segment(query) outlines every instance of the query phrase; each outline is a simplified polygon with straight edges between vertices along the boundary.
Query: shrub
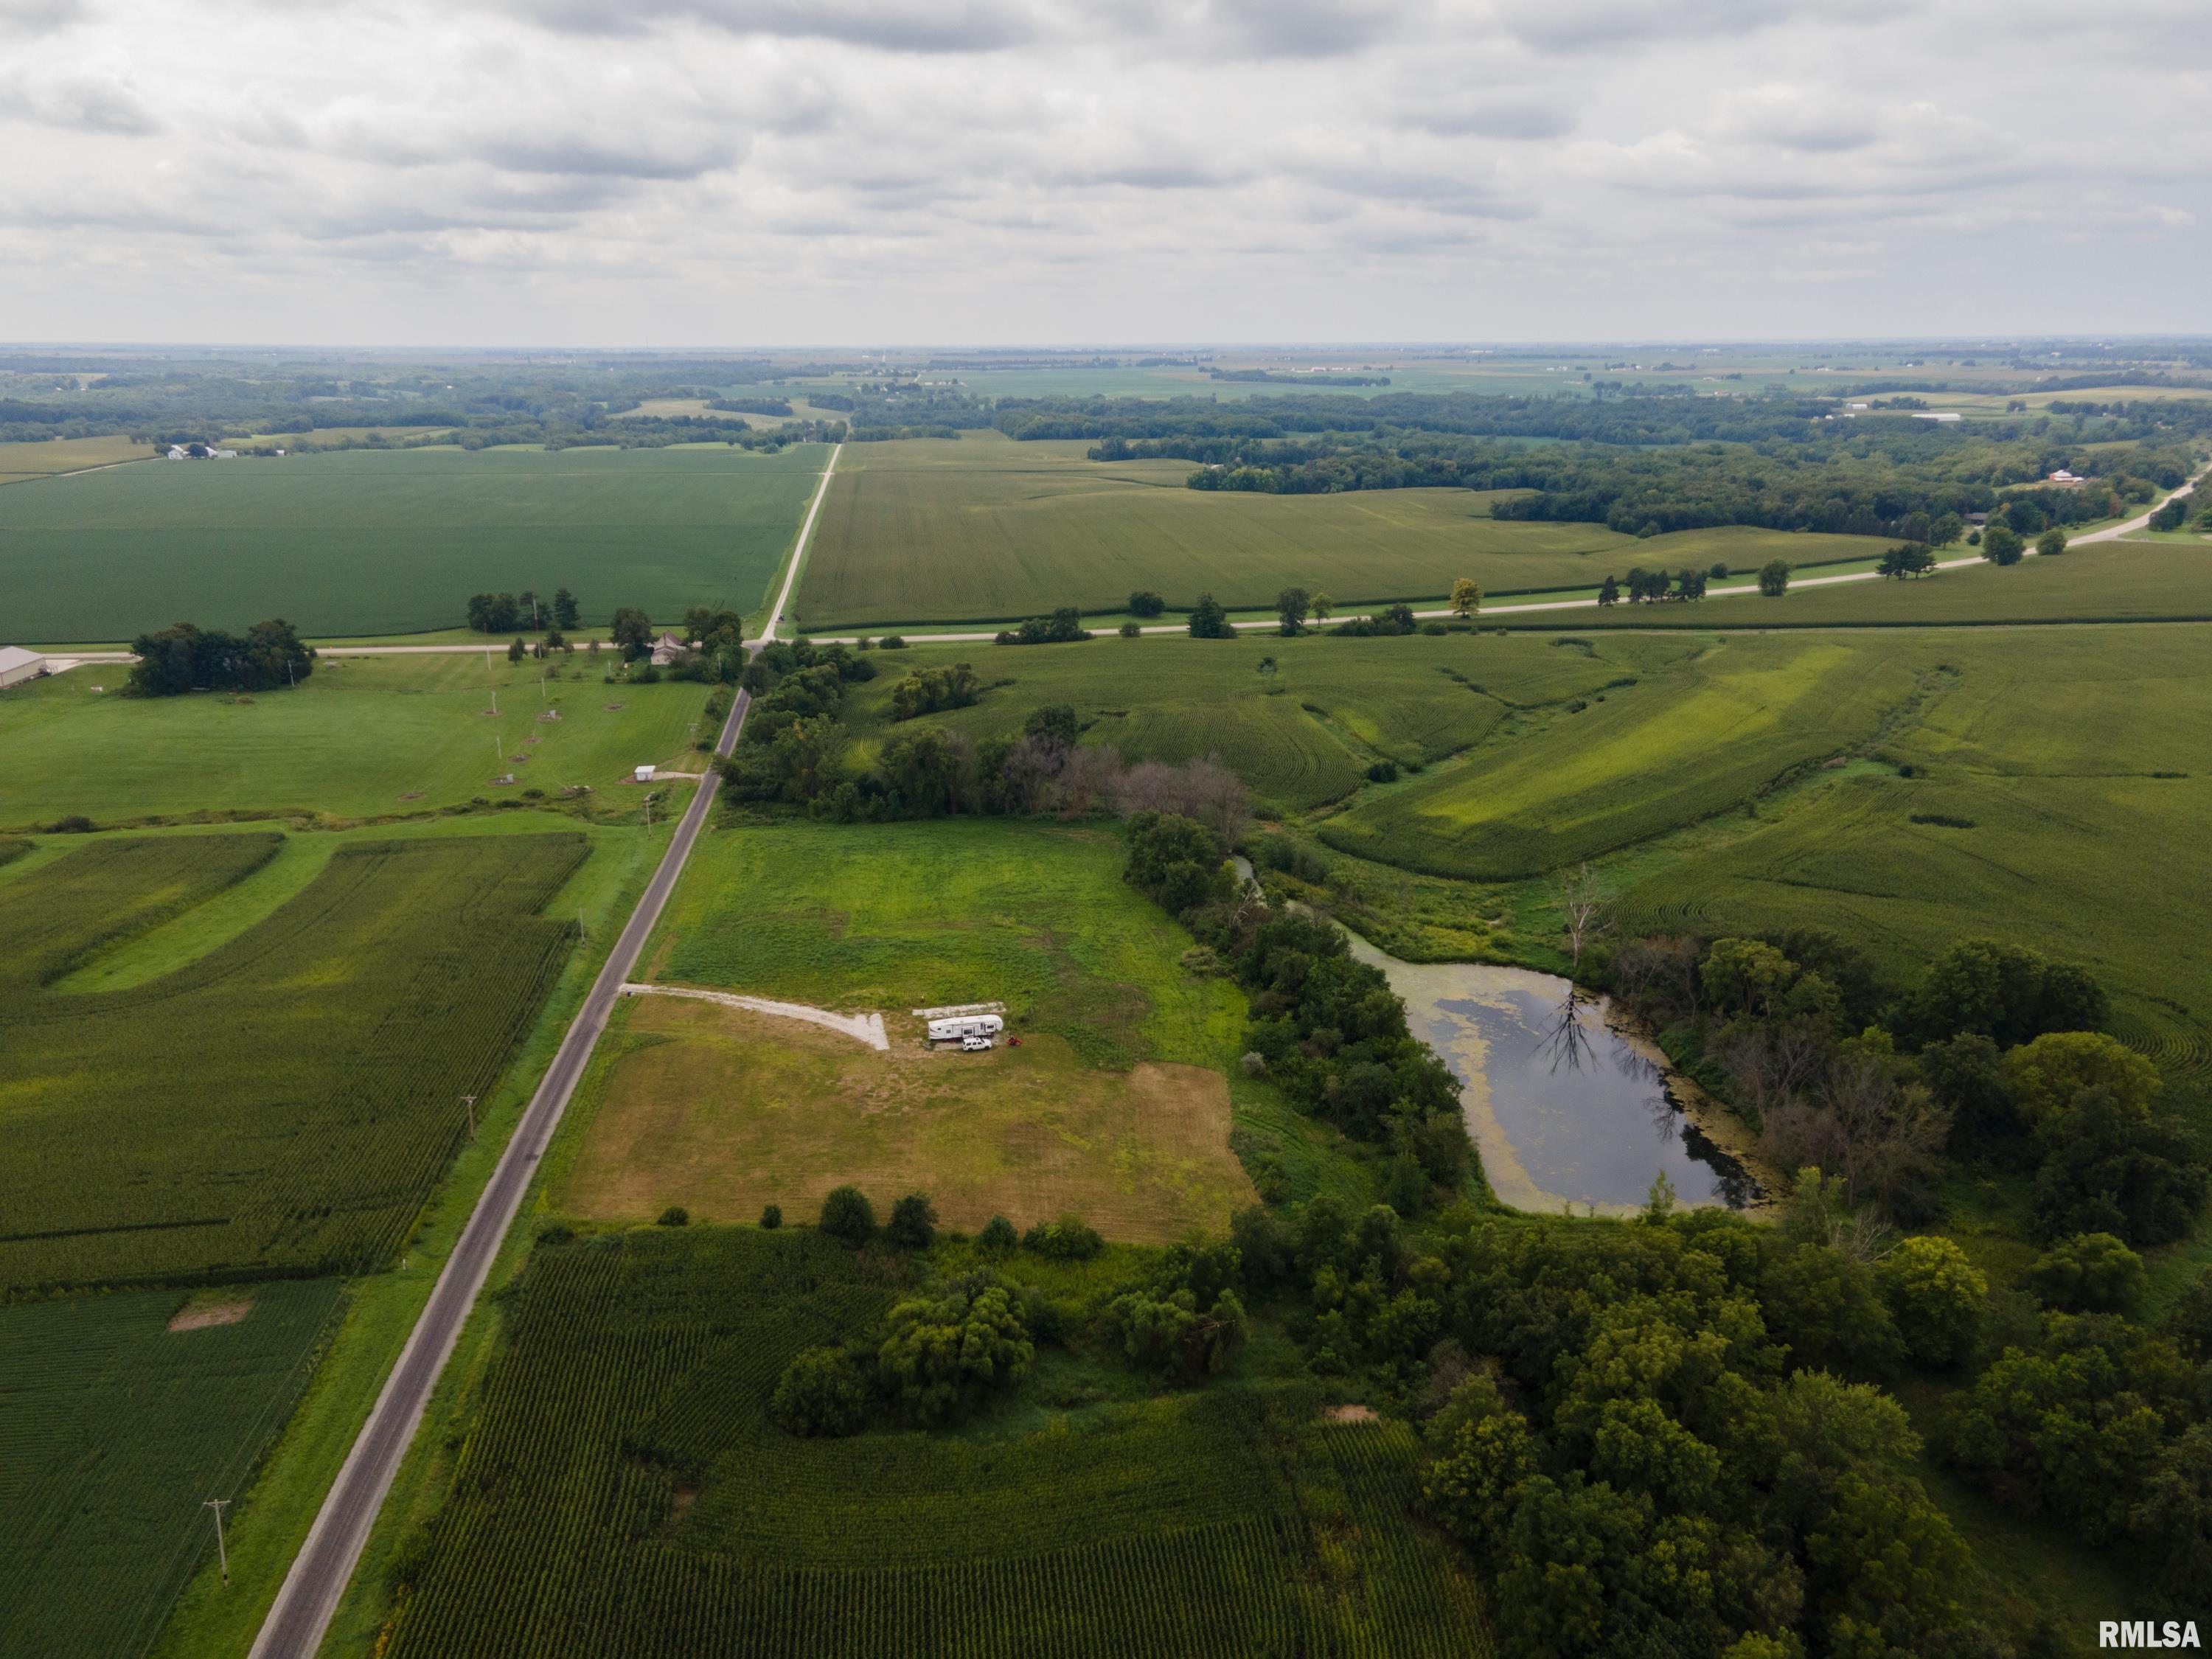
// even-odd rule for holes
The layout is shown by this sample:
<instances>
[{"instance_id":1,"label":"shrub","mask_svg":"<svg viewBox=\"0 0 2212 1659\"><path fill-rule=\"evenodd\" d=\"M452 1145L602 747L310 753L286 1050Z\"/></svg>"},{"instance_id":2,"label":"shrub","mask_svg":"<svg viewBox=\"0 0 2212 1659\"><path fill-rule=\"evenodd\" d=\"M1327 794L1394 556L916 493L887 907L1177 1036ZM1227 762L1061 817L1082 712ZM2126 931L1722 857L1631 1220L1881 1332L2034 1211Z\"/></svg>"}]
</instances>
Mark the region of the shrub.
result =
<instances>
[{"instance_id":1,"label":"shrub","mask_svg":"<svg viewBox=\"0 0 2212 1659\"><path fill-rule=\"evenodd\" d=\"M1142 630L1140 625L1133 620L1123 623L1118 630L1121 637L1133 639L1140 637Z\"/></svg>"},{"instance_id":2,"label":"shrub","mask_svg":"<svg viewBox=\"0 0 2212 1659\"><path fill-rule=\"evenodd\" d=\"M690 1219L688 1210L681 1206L671 1206L663 1211L657 1219L656 1224L665 1227L681 1227L688 1224Z\"/></svg>"},{"instance_id":3,"label":"shrub","mask_svg":"<svg viewBox=\"0 0 2212 1659\"><path fill-rule=\"evenodd\" d=\"M900 1250L915 1251L927 1249L933 1242L938 1217L927 1195L917 1193L907 1194L896 1200L884 1230L885 1241Z\"/></svg>"},{"instance_id":4,"label":"shrub","mask_svg":"<svg viewBox=\"0 0 2212 1659\"><path fill-rule=\"evenodd\" d=\"M1002 1215L994 1215L979 1233L976 1242L979 1249L988 1255L1002 1256L1010 1254L1018 1246L1019 1237L1012 1223Z\"/></svg>"},{"instance_id":5,"label":"shrub","mask_svg":"<svg viewBox=\"0 0 2212 1659\"><path fill-rule=\"evenodd\" d=\"M1064 1214L1052 1221L1032 1225L1022 1237L1023 1247L1048 1259L1062 1261L1088 1260L1097 1255L1103 1248L1103 1240L1097 1231L1073 1214Z\"/></svg>"},{"instance_id":6,"label":"shrub","mask_svg":"<svg viewBox=\"0 0 2212 1659\"><path fill-rule=\"evenodd\" d=\"M2146 1287L2147 1275L2142 1258L2111 1233L2094 1232L2075 1235L2058 1243L2043 1255L2027 1275L2027 1283L2048 1305L2067 1313L2128 1313L2135 1308Z\"/></svg>"},{"instance_id":7,"label":"shrub","mask_svg":"<svg viewBox=\"0 0 2212 1659\"><path fill-rule=\"evenodd\" d=\"M2038 537L2035 545L2038 556L2051 556L2063 554L2068 550L2069 543L2064 531L2054 526L2045 531Z\"/></svg>"},{"instance_id":8,"label":"shrub","mask_svg":"<svg viewBox=\"0 0 2212 1659\"><path fill-rule=\"evenodd\" d=\"M802 1351L788 1364L776 1386L769 1407L770 1419L789 1433L804 1437L841 1437L856 1432L865 1421L869 1391L866 1381L855 1358L842 1349L813 1348Z\"/></svg>"},{"instance_id":9,"label":"shrub","mask_svg":"<svg viewBox=\"0 0 2212 1659\"><path fill-rule=\"evenodd\" d=\"M764 1207L758 1225L763 1230L770 1231L779 1229L782 1224L782 1214L780 1206L770 1203Z\"/></svg>"},{"instance_id":10,"label":"shrub","mask_svg":"<svg viewBox=\"0 0 2212 1659\"><path fill-rule=\"evenodd\" d=\"M902 635L886 635L878 641L878 648L884 650L902 650L908 648L908 642Z\"/></svg>"},{"instance_id":11,"label":"shrub","mask_svg":"<svg viewBox=\"0 0 2212 1659\"><path fill-rule=\"evenodd\" d=\"M876 1222L871 1203L857 1187L845 1184L832 1190L824 1199L818 1220L821 1231L855 1246L867 1242L876 1232Z\"/></svg>"},{"instance_id":12,"label":"shrub","mask_svg":"<svg viewBox=\"0 0 2212 1659\"><path fill-rule=\"evenodd\" d=\"M92 820L82 815L69 815L44 826L44 832L51 834L74 834L90 833L95 829Z\"/></svg>"},{"instance_id":13,"label":"shrub","mask_svg":"<svg viewBox=\"0 0 2212 1659\"><path fill-rule=\"evenodd\" d=\"M1133 616L1145 617L1156 617L1163 614L1166 607L1165 600L1158 594L1149 590L1139 590L1129 594L1127 608Z\"/></svg>"}]
</instances>

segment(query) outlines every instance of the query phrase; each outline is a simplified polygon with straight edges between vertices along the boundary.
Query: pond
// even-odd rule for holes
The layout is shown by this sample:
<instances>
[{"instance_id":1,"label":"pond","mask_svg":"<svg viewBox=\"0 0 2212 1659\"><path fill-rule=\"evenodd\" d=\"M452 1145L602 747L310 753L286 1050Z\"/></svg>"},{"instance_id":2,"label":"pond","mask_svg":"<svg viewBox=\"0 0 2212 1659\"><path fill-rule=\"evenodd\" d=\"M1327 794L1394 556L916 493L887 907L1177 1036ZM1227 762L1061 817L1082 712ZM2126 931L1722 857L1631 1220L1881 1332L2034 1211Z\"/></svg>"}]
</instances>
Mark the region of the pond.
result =
<instances>
[{"instance_id":1,"label":"pond","mask_svg":"<svg viewBox=\"0 0 2212 1659\"><path fill-rule=\"evenodd\" d=\"M1682 1204L1742 1207L1762 1196L1748 1171L1698 1129L1673 1097L1663 1058L1654 1046L1607 1023L1606 1001L1578 993L1565 979L1523 969L1476 963L1415 964L1400 961L1354 935L1348 935L1353 957L1381 969L1407 1006L1410 1027L1445 1060L1459 1080L1466 1122L1498 1200L1518 1209L1622 1214L1641 1207L1657 1174L1666 1174Z\"/></svg>"}]
</instances>

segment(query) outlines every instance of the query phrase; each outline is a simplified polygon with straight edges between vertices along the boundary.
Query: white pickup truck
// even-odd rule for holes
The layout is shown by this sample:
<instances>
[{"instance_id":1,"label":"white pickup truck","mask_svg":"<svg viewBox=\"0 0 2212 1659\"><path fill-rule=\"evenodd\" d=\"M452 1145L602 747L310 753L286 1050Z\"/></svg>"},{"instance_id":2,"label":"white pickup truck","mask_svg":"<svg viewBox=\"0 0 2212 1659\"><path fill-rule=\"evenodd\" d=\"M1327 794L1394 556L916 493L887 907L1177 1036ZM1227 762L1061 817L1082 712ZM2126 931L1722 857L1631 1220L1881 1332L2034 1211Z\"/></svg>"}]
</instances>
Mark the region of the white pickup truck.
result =
<instances>
[{"instance_id":1,"label":"white pickup truck","mask_svg":"<svg viewBox=\"0 0 2212 1659\"><path fill-rule=\"evenodd\" d=\"M989 1036L979 1035L970 1035L962 1037L960 1045L963 1052L975 1052L992 1049L995 1045L994 1039Z\"/></svg>"}]
</instances>

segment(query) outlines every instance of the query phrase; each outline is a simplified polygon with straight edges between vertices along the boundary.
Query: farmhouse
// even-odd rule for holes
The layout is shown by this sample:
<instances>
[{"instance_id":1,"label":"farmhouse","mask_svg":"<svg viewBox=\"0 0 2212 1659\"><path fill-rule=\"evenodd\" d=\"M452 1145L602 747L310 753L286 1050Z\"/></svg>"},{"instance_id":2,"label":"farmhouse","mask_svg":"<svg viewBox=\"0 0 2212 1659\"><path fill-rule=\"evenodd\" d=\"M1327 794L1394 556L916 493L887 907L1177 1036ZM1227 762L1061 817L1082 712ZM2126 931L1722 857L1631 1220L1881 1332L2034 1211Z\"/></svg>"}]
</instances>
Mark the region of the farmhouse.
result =
<instances>
[{"instance_id":1,"label":"farmhouse","mask_svg":"<svg viewBox=\"0 0 2212 1659\"><path fill-rule=\"evenodd\" d=\"M679 659L687 649L685 643L672 633L664 632L652 647L651 661L655 666L665 666Z\"/></svg>"},{"instance_id":2,"label":"farmhouse","mask_svg":"<svg viewBox=\"0 0 2212 1659\"><path fill-rule=\"evenodd\" d=\"M2087 482L2084 478L2063 467L2050 473L2047 477L2046 483L2062 487L2077 487Z\"/></svg>"},{"instance_id":3,"label":"farmhouse","mask_svg":"<svg viewBox=\"0 0 2212 1659\"><path fill-rule=\"evenodd\" d=\"M43 655L19 647L0 647L0 688L5 688L43 676L48 672L46 660Z\"/></svg>"}]
</instances>

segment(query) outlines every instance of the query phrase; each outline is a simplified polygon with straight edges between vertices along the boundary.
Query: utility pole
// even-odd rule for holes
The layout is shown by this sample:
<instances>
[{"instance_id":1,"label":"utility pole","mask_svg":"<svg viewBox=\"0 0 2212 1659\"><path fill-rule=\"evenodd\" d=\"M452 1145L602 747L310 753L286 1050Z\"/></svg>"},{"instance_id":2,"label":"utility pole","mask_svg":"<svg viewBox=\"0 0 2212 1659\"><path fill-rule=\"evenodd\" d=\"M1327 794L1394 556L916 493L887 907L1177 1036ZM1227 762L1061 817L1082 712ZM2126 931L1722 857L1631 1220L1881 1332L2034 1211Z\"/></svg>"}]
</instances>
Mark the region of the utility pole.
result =
<instances>
[{"instance_id":1,"label":"utility pole","mask_svg":"<svg viewBox=\"0 0 2212 1659\"><path fill-rule=\"evenodd\" d=\"M217 1538L222 1583L227 1586L229 1583L227 1557L227 1546L224 1537L222 1523L222 1511L232 1500L225 1499L204 1500L204 1507L210 1507L213 1511Z\"/></svg>"},{"instance_id":2,"label":"utility pole","mask_svg":"<svg viewBox=\"0 0 2212 1659\"><path fill-rule=\"evenodd\" d=\"M470 1139L473 1142L477 1138L477 1132L473 1115L473 1108L477 1097L472 1094L465 1094L463 1097L467 1112Z\"/></svg>"}]
</instances>

